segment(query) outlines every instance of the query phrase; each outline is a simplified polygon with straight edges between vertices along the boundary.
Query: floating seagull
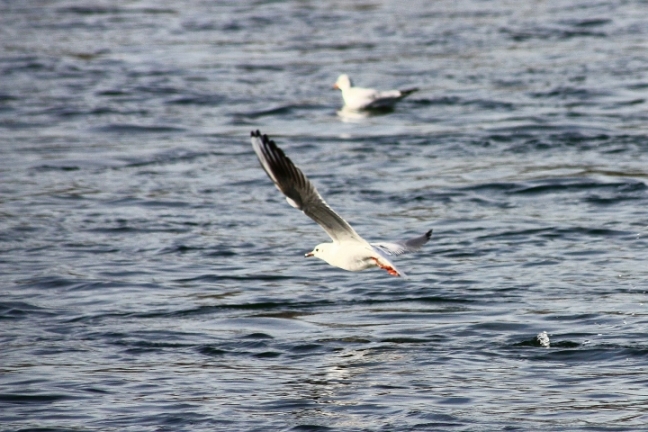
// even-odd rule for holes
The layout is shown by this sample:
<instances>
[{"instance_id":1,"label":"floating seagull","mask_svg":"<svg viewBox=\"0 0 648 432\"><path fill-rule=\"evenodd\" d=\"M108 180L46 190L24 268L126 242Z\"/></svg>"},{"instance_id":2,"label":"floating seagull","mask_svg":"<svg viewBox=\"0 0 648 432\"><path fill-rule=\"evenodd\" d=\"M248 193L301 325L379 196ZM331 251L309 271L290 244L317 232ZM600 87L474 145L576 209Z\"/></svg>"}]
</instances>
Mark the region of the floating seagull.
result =
<instances>
[{"instance_id":1,"label":"floating seagull","mask_svg":"<svg viewBox=\"0 0 648 432\"><path fill-rule=\"evenodd\" d=\"M302 172L267 135L263 135L258 131L251 131L251 142L262 166L275 185L285 196L290 205L302 211L321 226L332 239L333 243L323 243L316 246L313 251L304 255L308 257L315 256L334 266L350 271L358 271L373 267L379 267L393 276L406 276L391 261L389 257L402 254L420 249L431 237L432 229L421 236L404 241L391 243L385 242L371 244L358 235L348 223L329 207L314 186Z\"/></svg>"},{"instance_id":2,"label":"floating seagull","mask_svg":"<svg viewBox=\"0 0 648 432\"><path fill-rule=\"evenodd\" d=\"M352 110L365 110L391 108L397 102L412 93L419 89L414 88L403 90L396 90L380 91L373 89L353 87L351 80L348 75L342 73L338 78L333 87L342 91L342 95L344 102L346 108Z\"/></svg>"}]
</instances>

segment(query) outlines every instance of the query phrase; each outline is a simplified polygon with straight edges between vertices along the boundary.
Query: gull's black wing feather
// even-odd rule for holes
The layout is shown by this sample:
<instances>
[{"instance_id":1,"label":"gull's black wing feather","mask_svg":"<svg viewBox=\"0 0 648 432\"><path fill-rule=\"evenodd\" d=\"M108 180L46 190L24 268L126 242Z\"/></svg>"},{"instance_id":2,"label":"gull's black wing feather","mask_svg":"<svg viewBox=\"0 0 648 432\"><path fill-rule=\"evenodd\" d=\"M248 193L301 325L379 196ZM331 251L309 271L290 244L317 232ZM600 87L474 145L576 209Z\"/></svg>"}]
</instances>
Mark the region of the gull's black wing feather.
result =
<instances>
[{"instance_id":1,"label":"gull's black wing feather","mask_svg":"<svg viewBox=\"0 0 648 432\"><path fill-rule=\"evenodd\" d=\"M351 239L359 241L364 241L347 222L328 206L315 187L303 173L267 135L263 135L258 131L251 131L251 143L263 168L275 185L285 196L290 205L302 211L321 226L334 241L342 241Z\"/></svg>"}]
</instances>

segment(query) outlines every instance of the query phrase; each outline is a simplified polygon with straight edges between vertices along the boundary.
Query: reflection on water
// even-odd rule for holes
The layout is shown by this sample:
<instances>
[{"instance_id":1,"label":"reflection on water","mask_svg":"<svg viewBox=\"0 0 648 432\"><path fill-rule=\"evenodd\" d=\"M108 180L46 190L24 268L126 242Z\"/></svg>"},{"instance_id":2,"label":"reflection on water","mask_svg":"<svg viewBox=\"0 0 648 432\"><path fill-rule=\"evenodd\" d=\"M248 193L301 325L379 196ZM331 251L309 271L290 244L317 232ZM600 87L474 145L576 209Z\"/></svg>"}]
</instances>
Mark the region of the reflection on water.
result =
<instances>
[{"instance_id":1,"label":"reflection on water","mask_svg":"<svg viewBox=\"0 0 648 432\"><path fill-rule=\"evenodd\" d=\"M388 108L365 110L355 110L351 109L344 105L341 109L336 112L339 118L344 122L356 123L361 122L365 119L372 117L376 117L388 115L395 110L392 108Z\"/></svg>"}]
</instances>

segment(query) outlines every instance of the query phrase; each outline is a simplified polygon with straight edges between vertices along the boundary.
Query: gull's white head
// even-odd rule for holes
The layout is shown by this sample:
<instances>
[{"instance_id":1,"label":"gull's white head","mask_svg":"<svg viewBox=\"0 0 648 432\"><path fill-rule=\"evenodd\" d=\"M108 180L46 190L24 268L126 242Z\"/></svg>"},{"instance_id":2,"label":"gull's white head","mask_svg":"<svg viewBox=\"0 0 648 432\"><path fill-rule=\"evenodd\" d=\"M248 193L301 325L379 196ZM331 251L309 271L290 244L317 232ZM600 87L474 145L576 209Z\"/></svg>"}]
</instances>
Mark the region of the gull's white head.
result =
<instances>
[{"instance_id":1,"label":"gull's white head","mask_svg":"<svg viewBox=\"0 0 648 432\"><path fill-rule=\"evenodd\" d=\"M333 243L321 243L314 248L311 252L305 254L305 257L316 257L328 262L328 258L333 253L332 251Z\"/></svg>"},{"instance_id":2,"label":"gull's white head","mask_svg":"<svg viewBox=\"0 0 648 432\"><path fill-rule=\"evenodd\" d=\"M334 88L338 89L343 91L352 87L352 83L351 80L347 74L343 74L338 77L338 78L336 82L333 87Z\"/></svg>"}]
</instances>

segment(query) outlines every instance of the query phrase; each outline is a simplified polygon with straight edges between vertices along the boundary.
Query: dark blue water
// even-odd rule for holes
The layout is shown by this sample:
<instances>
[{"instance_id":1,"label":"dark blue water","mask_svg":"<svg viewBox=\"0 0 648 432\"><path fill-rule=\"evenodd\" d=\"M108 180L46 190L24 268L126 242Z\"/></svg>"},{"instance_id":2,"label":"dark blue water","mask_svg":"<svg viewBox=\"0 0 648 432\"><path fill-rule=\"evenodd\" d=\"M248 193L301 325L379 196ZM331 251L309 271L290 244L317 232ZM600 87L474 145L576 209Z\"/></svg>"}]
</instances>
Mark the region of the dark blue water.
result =
<instances>
[{"instance_id":1,"label":"dark blue water","mask_svg":"<svg viewBox=\"0 0 648 432\"><path fill-rule=\"evenodd\" d=\"M0 5L0 429L4 431L362 431L476 430L635 431L648 425L648 4L644 1L393 1L339 2L270 1L194 2L4 1ZM434 229L434 237L422 252L397 259L411 279L395 279L378 270L350 273L302 256L327 237L319 227L287 204L260 168L248 140L250 129L270 134L315 183L329 203L369 240L400 239ZM364 117L340 116L341 96L330 87L340 73L349 73L358 85L387 89L417 86L421 89L390 112ZM551 346L543 347L536 336L546 330Z\"/></svg>"}]
</instances>

